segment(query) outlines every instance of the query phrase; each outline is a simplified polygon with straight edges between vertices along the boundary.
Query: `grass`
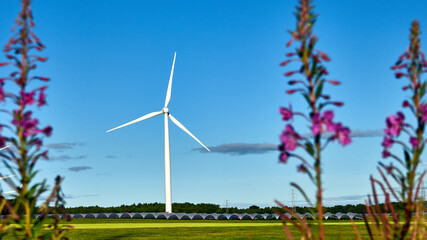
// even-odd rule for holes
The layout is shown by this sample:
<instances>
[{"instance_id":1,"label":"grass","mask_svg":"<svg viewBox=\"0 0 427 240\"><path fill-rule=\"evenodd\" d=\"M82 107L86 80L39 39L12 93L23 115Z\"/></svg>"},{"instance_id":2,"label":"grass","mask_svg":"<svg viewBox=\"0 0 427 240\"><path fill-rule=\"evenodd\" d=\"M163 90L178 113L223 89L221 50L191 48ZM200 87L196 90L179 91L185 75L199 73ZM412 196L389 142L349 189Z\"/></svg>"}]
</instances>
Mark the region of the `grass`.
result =
<instances>
[{"instance_id":1,"label":"grass","mask_svg":"<svg viewBox=\"0 0 427 240\"><path fill-rule=\"evenodd\" d=\"M193 220L148 220L142 219L75 219L70 223L76 228L65 235L71 239L79 240L84 239L172 239L182 240L197 239L213 239L230 240L251 239L255 240L268 239L286 239L281 221L268 221L264 220L258 221L249 221ZM325 227L328 240L342 239L345 240L356 239L350 221L329 221ZM357 222L359 228L365 239L368 239L361 222ZM291 229L296 233L295 229Z\"/></svg>"},{"instance_id":2,"label":"grass","mask_svg":"<svg viewBox=\"0 0 427 240\"><path fill-rule=\"evenodd\" d=\"M236 221L230 220L163 220L141 219L75 219L70 222L60 222L63 224L70 224L74 226L73 230L69 231L66 235L71 240L128 239L134 240L141 239L165 239L188 240L200 239L227 240L238 240L249 239L253 240L276 239L287 239L283 230L282 224L280 220L240 220ZM340 220L342 221L326 221L325 226L326 240L355 240L355 235L350 221ZM358 227L363 239L369 239L362 221L355 221ZM294 234L295 239L299 239L296 229L291 226L291 230ZM13 238L7 237L3 239L11 239Z\"/></svg>"}]
</instances>

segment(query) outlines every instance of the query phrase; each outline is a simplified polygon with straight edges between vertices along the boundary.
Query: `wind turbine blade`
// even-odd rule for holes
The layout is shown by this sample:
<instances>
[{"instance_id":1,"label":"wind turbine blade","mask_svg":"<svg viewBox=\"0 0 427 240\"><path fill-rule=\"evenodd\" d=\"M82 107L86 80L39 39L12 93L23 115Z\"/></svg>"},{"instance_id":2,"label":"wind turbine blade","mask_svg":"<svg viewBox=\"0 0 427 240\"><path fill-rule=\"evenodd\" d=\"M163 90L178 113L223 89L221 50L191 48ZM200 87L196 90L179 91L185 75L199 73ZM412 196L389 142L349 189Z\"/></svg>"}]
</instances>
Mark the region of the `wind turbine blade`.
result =
<instances>
[{"instance_id":1,"label":"wind turbine blade","mask_svg":"<svg viewBox=\"0 0 427 240\"><path fill-rule=\"evenodd\" d=\"M16 193L18 191L10 191L6 192L2 192L0 193L5 194Z\"/></svg>"},{"instance_id":2,"label":"wind turbine blade","mask_svg":"<svg viewBox=\"0 0 427 240\"><path fill-rule=\"evenodd\" d=\"M111 129L106 132L110 132L117 129L130 125L134 123L142 121L153 117L159 115L163 113L162 111L158 111L160 112L156 112L150 113L134 120L122 125L112 129Z\"/></svg>"},{"instance_id":3,"label":"wind turbine blade","mask_svg":"<svg viewBox=\"0 0 427 240\"><path fill-rule=\"evenodd\" d=\"M170 114L169 115L169 116L172 121L173 122L179 127L193 138L199 143L206 149L210 152L210 149L209 149L199 140L186 128L176 119Z\"/></svg>"},{"instance_id":4,"label":"wind turbine blade","mask_svg":"<svg viewBox=\"0 0 427 240\"><path fill-rule=\"evenodd\" d=\"M0 151L10 147L9 145L7 146L6 146L2 148L0 148Z\"/></svg>"},{"instance_id":5,"label":"wind turbine blade","mask_svg":"<svg viewBox=\"0 0 427 240\"><path fill-rule=\"evenodd\" d=\"M165 102L165 106L163 107L167 107L169 103L171 96L172 81L173 77L175 61L176 57L176 53L175 51L173 63L172 67L169 81L168 86L166 98Z\"/></svg>"},{"instance_id":6,"label":"wind turbine blade","mask_svg":"<svg viewBox=\"0 0 427 240\"><path fill-rule=\"evenodd\" d=\"M12 175L8 176L0 177L0 180L12 177L16 176L15 175Z\"/></svg>"}]
</instances>

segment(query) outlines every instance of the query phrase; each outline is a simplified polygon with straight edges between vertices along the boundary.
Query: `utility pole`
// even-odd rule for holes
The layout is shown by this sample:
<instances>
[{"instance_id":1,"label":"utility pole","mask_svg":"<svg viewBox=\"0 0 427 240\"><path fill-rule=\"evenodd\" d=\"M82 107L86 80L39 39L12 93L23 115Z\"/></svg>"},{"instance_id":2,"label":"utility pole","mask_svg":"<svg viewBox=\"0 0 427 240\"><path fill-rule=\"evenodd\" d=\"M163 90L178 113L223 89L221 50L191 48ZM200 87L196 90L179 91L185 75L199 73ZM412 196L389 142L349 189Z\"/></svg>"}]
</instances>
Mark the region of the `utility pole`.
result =
<instances>
[{"instance_id":1,"label":"utility pole","mask_svg":"<svg viewBox=\"0 0 427 240\"><path fill-rule=\"evenodd\" d=\"M296 212L295 200L296 198L295 193L295 189L292 188L292 194L291 196L292 200L291 198L292 206L292 211Z\"/></svg>"},{"instance_id":2,"label":"utility pole","mask_svg":"<svg viewBox=\"0 0 427 240\"><path fill-rule=\"evenodd\" d=\"M226 214L230 213L229 212L229 208L228 210L229 206L229 201L227 200L225 201L226 209Z\"/></svg>"},{"instance_id":3,"label":"utility pole","mask_svg":"<svg viewBox=\"0 0 427 240\"><path fill-rule=\"evenodd\" d=\"M423 201L427 201L426 200L425 196L426 198L425 193L425 187L424 182L423 180L421 187L423 191L422 192L422 197Z\"/></svg>"},{"instance_id":4,"label":"utility pole","mask_svg":"<svg viewBox=\"0 0 427 240\"><path fill-rule=\"evenodd\" d=\"M424 180L421 185L422 192L422 196L423 206L425 208L426 197L425 190L426 188L425 187Z\"/></svg>"}]
</instances>

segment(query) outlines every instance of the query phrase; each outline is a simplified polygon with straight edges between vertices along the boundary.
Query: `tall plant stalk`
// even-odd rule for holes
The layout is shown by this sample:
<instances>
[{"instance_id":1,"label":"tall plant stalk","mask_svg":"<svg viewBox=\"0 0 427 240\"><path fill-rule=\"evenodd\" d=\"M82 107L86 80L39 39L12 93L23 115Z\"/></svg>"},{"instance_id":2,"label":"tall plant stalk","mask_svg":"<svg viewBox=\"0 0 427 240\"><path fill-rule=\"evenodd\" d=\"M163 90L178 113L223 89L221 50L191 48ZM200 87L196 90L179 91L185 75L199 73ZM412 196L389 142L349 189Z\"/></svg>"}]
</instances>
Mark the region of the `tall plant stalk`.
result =
<instances>
[{"instance_id":1,"label":"tall plant stalk","mask_svg":"<svg viewBox=\"0 0 427 240\"><path fill-rule=\"evenodd\" d=\"M380 162L380 165L399 187L400 190L395 190L389 180L380 168L379 169L383 182L371 177L374 203L370 198L367 207L370 221L369 225L366 216L365 219L368 230L373 229L378 229L384 239L423 239L427 237L424 224L419 224L424 221L424 217L419 218L420 212L424 212L423 205L424 200L419 197L422 182L426 171L421 174L417 172L420 162L420 158L426 143L424 136L425 125L427 121L427 104L423 98L426 92L427 82L422 79L422 74L427 71L427 63L420 47L420 34L418 21L414 20L412 23L409 36L410 42L408 47L392 68L395 72L395 78L408 80L402 90L411 92L411 97L403 101L402 107L407 109L413 117L414 124L410 124L406 118L403 112L398 112L394 115L387 116L386 123L385 136L382 145L384 149L382 154L384 158L390 158L394 160L388 165ZM377 194L375 190L375 185L379 185L383 193L386 197L385 201L388 208L384 210L378 208L379 203ZM390 198L392 196L404 206L403 212L396 212L392 206ZM389 152L394 145L398 145L403 151L403 159L396 154ZM390 212L397 217L391 219L380 216L386 215L386 214ZM370 234L372 240L375 234ZM395 161L398 165L393 165Z\"/></svg>"},{"instance_id":2,"label":"tall plant stalk","mask_svg":"<svg viewBox=\"0 0 427 240\"><path fill-rule=\"evenodd\" d=\"M317 219L318 233L317 237L313 233L306 222L303 220L299 223L290 219L284 215L280 213L284 222L289 221L295 225L306 239L325 239L323 221L323 217L322 158L322 151L325 149L329 142L337 140L344 146L351 143L350 134L350 129L339 123L333 121L334 115L333 111L325 109L331 106L341 107L344 103L330 100L330 96L325 94L323 90L325 84L340 85L339 81L326 79L328 73L323 63L331 60L329 56L325 53L315 48L318 38L313 32L313 27L316 21L317 15L312 11L314 7L310 0L300 0L295 13L297 20L296 30L290 32L292 38L287 44L288 48L295 42L296 46L295 51L285 54L289 58L280 64L283 66L291 65L295 63L299 63L298 69L293 71L286 72L284 76L291 77L297 76L296 78L289 81L289 85L299 87L286 90L288 94L300 93L305 100L310 110L308 114L293 111L291 105L287 108L281 106L280 111L283 121L291 121L296 116L300 117L307 122L310 127L311 136L307 136L296 132L291 124L287 124L280 138L282 143L279 148L281 152L280 158L280 162L285 163L292 157L302 162L298 167L298 171L307 174L316 188L316 203L314 207L317 211L317 216L313 211L312 215ZM298 189L310 204L312 204L305 192L295 183L290 184ZM285 211L298 218L296 213L284 205L279 203ZM299 153L293 152L298 148L306 152L305 156ZM290 233L285 224L285 230L290 238ZM313 163L306 160L306 156L312 159Z\"/></svg>"},{"instance_id":3,"label":"tall plant stalk","mask_svg":"<svg viewBox=\"0 0 427 240\"><path fill-rule=\"evenodd\" d=\"M0 156L4 159L4 163L12 175L17 178L6 178L7 183L16 193L13 200L13 219L16 225L9 228L16 239L61 239L67 227L54 226L55 231L43 232L48 214L62 205L64 201L60 194L60 185L63 179L58 176L52 191L44 202L39 206L42 194L48 190L45 180L38 183L33 181L38 172L35 167L39 159L48 159L48 151L42 149L43 138L51 136L52 130L51 126L40 127L39 120L33 116L33 111L46 105L46 92L47 86L43 85L51 79L45 77L31 75L39 62L45 62L47 58L34 54L33 51L42 51L45 47L33 31L35 26L29 0L21 0L21 8L12 30L13 34L3 50L6 54L7 61L0 63L2 67L10 66L14 68L13 72L8 76L0 79L0 102L7 102L11 106L3 108L1 112L8 115L12 118L10 123L0 123L0 147L11 145L7 150L0 152ZM52 209L50 206L52 201L58 205ZM6 87L12 85L7 89L16 90L18 92L6 91ZM36 220L35 214L40 214ZM8 134L3 130L9 130Z\"/></svg>"}]
</instances>

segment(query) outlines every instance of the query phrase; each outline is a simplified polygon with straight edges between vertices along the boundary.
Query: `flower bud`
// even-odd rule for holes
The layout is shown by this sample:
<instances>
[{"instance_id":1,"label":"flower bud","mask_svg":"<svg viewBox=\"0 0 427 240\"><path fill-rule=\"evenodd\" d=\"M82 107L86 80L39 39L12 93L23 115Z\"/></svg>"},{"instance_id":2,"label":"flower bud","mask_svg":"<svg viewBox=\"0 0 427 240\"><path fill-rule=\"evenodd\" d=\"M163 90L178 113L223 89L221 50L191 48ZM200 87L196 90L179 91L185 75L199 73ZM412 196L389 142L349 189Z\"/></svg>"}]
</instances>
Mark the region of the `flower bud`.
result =
<instances>
[{"instance_id":1,"label":"flower bud","mask_svg":"<svg viewBox=\"0 0 427 240\"><path fill-rule=\"evenodd\" d=\"M400 73L402 72L397 72L396 74L395 72L395 77L398 78L400 78L406 75L407 74Z\"/></svg>"},{"instance_id":2,"label":"flower bud","mask_svg":"<svg viewBox=\"0 0 427 240\"><path fill-rule=\"evenodd\" d=\"M402 107L408 107L410 105L408 101L406 100L402 103Z\"/></svg>"},{"instance_id":3,"label":"flower bud","mask_svg":"<svg viewBox=\"0 0 427 240\"><path fill-rule=\"evenodd\" d=\"M337 85L341 84L341 82L336 80L327 80L327 82L331 83L329 84Z\"/></svg>"},{"instance_id":4,"label":"flower bud","mask_svg":"<svg viewBox=\"0 0 427 240\"><path fill-rule=\"evenodd\" d=\"M284 74L286 76L291 76L295 73L297 72L295 71L291 71Z\"/></svg>"},{"instance_id":5,"label":"flower bud","mask_svg":"<svg viewBox=\"0 0 427 240\"><path fill-rule=\"evenodd\" d=\"M283 61L280 65L281 66L285 66L291 62L291 60L285 60L287 61Z\"/></svg>"}]
</instances>

